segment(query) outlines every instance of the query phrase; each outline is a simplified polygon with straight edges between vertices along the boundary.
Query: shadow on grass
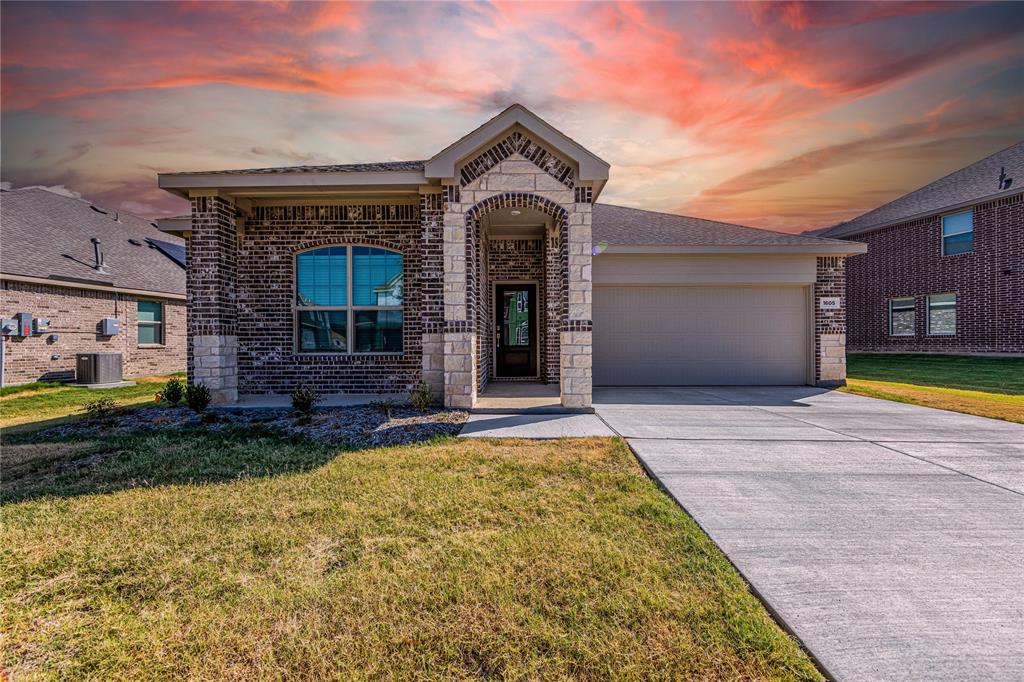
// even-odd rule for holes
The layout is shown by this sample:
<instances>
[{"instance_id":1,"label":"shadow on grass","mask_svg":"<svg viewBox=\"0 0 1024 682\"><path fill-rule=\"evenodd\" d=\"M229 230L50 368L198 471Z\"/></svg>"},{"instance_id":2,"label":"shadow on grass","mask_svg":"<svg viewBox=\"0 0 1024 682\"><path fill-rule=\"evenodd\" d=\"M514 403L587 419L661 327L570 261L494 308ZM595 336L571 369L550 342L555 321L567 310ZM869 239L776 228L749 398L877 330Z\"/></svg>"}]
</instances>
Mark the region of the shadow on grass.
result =
<instances>
[{"instance_id":1,"label":"shadow on grass","mask_svg":"<svg viewBox=\"0 0 1024 682\"><path fill-rule=\"evenodd\" d=\"M56 439L23 434L4 438L0 458L0 468L4 473L0 486L0 503L5 504L47 497L62 498L168 485L199 485L308 471L323 465L345 448L337 446L330 447L287 437L262 429L250 427L218 431L195 428L173 429L94 438Z\"/></svg>"}]
</instances>

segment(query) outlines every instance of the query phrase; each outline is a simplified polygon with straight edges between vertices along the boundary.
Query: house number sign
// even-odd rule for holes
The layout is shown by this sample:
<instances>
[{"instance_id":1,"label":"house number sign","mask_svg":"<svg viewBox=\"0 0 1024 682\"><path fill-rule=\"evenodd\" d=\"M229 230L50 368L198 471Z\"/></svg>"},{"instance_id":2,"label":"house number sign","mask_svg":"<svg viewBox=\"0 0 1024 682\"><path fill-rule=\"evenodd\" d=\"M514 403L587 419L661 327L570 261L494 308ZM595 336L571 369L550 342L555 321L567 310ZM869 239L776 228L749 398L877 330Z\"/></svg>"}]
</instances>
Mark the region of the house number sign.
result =
<instances>
[{"instance_id":1,"label":"house number sign","mask_svg":"<svg viewBox=\"0 0 1024 682\"><path fill-rule=\"evenodd\" d=\"M819 299L819 308L823 310L836 310L840 309L840 297L823 297Z\"/></svg>"}]
</instances>

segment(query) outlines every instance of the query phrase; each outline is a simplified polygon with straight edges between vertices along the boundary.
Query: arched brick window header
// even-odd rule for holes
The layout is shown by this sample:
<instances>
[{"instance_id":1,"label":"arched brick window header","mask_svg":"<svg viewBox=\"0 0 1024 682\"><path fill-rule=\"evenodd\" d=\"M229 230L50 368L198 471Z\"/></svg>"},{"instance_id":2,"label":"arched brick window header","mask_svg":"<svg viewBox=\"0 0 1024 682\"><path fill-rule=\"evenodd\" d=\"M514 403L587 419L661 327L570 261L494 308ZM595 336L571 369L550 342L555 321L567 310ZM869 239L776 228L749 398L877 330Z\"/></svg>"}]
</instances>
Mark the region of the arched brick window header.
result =
<instances>
[{"instance_id":1,"label":"arched brick window header","mask_svg":"<svg viewBox=\"0 0 1024 682\"><path fill-rule=\"evenodd\" d=\"M471 225L473 221L490 212L505 208L524 208L538 210L551 216L557 220L561 226L568 222L568 214L565 209L553 201L532 193L506 192L485 199L477 203L466 212L467 225Z\"/></svg>"}]
</instances>

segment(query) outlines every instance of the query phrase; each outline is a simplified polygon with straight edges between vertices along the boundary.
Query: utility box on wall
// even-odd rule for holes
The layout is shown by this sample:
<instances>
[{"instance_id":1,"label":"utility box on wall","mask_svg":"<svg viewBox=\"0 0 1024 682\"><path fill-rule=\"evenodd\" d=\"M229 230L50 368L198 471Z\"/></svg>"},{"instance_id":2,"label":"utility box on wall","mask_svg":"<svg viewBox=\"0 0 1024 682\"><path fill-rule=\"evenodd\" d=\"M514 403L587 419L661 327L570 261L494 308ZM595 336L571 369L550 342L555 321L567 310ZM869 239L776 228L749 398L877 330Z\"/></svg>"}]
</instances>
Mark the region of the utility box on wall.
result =
<instances>
[{"instance_id":1,"label":"utility box on wall","mask_svg":"<svg viewBox=\"0 0 1024 682\"><path fill-rule=\"evenodd\" d=\"M101 320L100 327L100 334L104 336L113 336L119 334L119 320L116 318L105 318Z\"/></svg>"}]
</instances>

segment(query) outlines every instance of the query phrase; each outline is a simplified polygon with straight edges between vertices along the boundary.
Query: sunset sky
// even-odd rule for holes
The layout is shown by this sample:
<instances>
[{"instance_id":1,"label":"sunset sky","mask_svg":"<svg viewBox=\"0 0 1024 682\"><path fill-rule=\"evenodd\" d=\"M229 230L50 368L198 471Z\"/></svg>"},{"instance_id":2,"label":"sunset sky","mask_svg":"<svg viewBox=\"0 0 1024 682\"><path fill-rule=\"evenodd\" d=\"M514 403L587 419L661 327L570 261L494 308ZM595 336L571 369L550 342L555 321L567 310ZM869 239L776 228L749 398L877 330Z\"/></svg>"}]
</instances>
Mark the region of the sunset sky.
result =
<instances>
[{"instance_id":1,"label":"sunset sky","mask_svg":"<svg viewBox=\"0 0 1024 682\"><path fill-rule=\"evenodd\" d=\"M611 177L601 201L797 232L845 220L1024 138L1024 3L986 4L924 3L633 4L471 3L318 4L314 3L4 3L2 7L2 180L14 186L61 185L99 204L155 217L185 211L186 203L155 188L157 172L427 158L513 102L519 101L612 164Z\"/></svg>"}]
</instances>

